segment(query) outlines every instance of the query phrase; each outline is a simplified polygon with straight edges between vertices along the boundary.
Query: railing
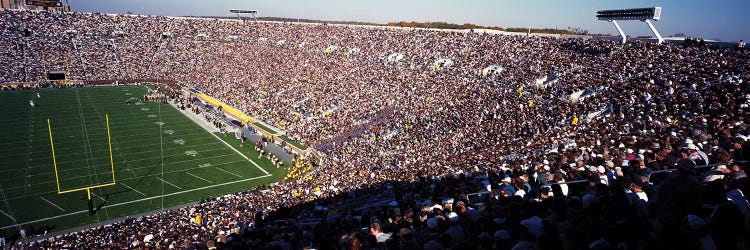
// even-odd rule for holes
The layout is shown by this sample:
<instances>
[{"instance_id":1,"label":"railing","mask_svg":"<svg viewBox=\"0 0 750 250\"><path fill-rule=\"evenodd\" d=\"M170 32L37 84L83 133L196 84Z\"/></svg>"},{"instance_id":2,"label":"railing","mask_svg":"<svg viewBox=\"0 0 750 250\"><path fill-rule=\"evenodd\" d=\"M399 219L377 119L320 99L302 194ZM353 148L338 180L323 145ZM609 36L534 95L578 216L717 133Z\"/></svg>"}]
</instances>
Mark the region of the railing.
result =
<instances>
[{"instance_id":1,"label":"railing","mask_svg":"<svg viewBox=\"0 0 750 250\"><path fill-rule=\"evenodd\" d=\"M706 173L709 173L713 167L724 165L729 165L726 163L717 163L713 164L710 164L698 166L695 167L696 172L696 177L700 179L697 180L702 183L704 182L705 177L707 177ZM650 183L654 183L652 180L652 175L657 174L662 174L666 175L672 172L676 171L676 169L667 169L665 170L654 171L650 173L649 172L648 178ZM749 161L735 161L735 163L739 163L744 164L748 162Z\"/></svg>"},{"instance_id":2,"label":"railing","mask_svg":"<svg viewBox=\"0 0 750 250\"><path fill-rule=\"evenodd\" d=\"M125 84L130 83L154 83L171 84L175 84L176 82L177 81L167 79L147 78L137 78L135 79L129 79L107 80L92 80L84 81L84 84L89 85L104 85L116 83L121 83Z\"/></svg>"},{"instance_id":3,"label":"railing","mask_svg":"<svg viewBox=\"0 0 750 250\"><path fill-rule=\"evenodd\" d=\"M467 198L469 203L473 205L483 204L484 197L490 195L490 192L480 192L476 193L473 193L467 194Z\"/></svg>"},{"instance_id":4,"label":"railing","mask_svg":"<svg viewBox=\"0 0 750 250\"><path fill-rule=\"evenodd\" d=\"M697 173L696 177L700 183L705 184L705 178L715 166L728 165L725 163L716 163L714 164L709 164L694 167ZM654 171L648 174L647 176L649 183L653 185L658 184L658 182L666 178L668 174L678 170L676 169L670 169ZM479 192L467 194L467 197L470 204L475 205L481 205L485 197L492 194L489 192ZM587 180L575 180L558 183L545 184L540 186L540 190L549 190L551 193L553 185L570 185L575 186L576 184L587 183L590 181L586 179ZM576 192L572 190L574 189L582 190L578 187L569 187L569 192ZM749 161L736 161L739 163L745 164ZM654 179L654 176L664 175L663 177Z\"/></svg>"},{"instance_id":5,"label":"railing","mask_svg":"<svg viewBox=\"0 0 750 250\"><path fill-rule=\"evenodd\" d=\"M716 164L712 164L697 166L695 168L696 172L702 172L707 171L714 167L722 165L726 165L726 163L714 163ZM655 171L650 172L647 177L650 180L648 181L654 183L651 181L652 177L652 175L659 174L663 174L661 173L668 174L678 170L674 168L672 169L661 170Z\"/></svg>"},{"instance_id":6,"label":"railing","mask_svg":"<svg viewBox=\"0 0 750 250\"><path fill-rule=\"evenodd\" d=\"M660 181L666 177L666 175L677 170L677 168L669 169L663 170L653 171L647 175L647 178L650 184L657 184L659 183L654 181ZM723 165L728 165L725 163L717 163L713 164L702 165L694 167L697 172L701 174L695 174L701 184L706 176L705 174L709 172L712 168ZM574 180L572 181L568 181L559 183L545 184L541 186L542 189L546 188L550 188L554 185L571 184L576 184L588 182L590 180ZM662 174L665 176L662 178L654 179L654 177L659 175ZM747 161L737 161L740 163L747 163Z\"/></svg>"}]
</instances>

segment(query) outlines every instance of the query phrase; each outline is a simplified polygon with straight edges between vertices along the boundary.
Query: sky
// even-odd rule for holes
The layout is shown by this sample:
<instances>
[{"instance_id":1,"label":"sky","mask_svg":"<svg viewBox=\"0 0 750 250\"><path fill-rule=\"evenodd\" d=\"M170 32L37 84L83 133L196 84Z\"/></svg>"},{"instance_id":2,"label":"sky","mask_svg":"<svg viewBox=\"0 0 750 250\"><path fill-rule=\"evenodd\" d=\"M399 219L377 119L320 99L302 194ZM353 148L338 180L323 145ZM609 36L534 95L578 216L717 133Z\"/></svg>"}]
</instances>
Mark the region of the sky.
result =
<instances>
[{"instance_id":1,"label":"sky","mask_svg":"<svg viewBox=\"0 0 750 250\"><path fill-rule=\"evenodd\" d=\"M726 41L750 40L750 0L563 0L388 0L370 1L348 0L86 0L67 0L73 11L90 12L119 13L131 12L136 14L180 16L230 16L229 9L247 9L258 10L258 16L298 18L337 21L357 21L379 23L403 21L465 23L471 23L486 26L548 28L566 29L570 27L582 28L592 33L618 34L611 23L596 20L595 16L596 10L648 7L658 6L663 8L661 21L653 22L663 37L668 37L680 32L689 36ZM652 35L646 24L639 21L619 22L626 33L633 36Z\"/></svg>"}]
</instances>

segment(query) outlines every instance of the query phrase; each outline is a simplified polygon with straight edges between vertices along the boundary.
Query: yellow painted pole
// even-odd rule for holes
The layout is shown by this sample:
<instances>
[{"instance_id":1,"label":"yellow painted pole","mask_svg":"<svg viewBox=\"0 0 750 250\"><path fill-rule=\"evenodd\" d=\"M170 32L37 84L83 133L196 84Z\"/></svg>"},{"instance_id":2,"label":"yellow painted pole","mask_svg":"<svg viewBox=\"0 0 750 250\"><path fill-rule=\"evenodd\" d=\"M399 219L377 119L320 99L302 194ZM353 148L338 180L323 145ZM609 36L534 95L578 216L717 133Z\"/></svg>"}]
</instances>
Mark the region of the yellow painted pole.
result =
<instances>
[{"instance_id":1,"label":"yellow painted pole","mask_svg":"<svg viewBox=\"0 0 750 250\"><path fill-rule=\"evenodd\" d=\"M112 183L103 184L86 187L83 187L69 190L61 191L60 188L59 177L57 168L56 164L56 160L54 151L54 147L52 139L51 126L49 118L48 121L48 126L50 137L50 141L52 149L52 153L53 163L55 170L55 174L58 191L58 194L62 194L80 191L86 190L88 199L91 200L91 188L99 188L103 187L116 185L115 180L114 168L113 159L113 154L111 145L111 141L109 123L108 114L105 114L106 120L107 133L109 146L110 157L110 161L112 173Z\"/></svg>"},{"instance_id":2,"label":"yellow painted pole","mask_svg":"<svg viewBox=\"0 0 750 250\"><path fill-rule=\"evenodd\" d=\"M48 129L50 138L50 142L52 155L53 163L55 174L57 187L58 193L60 193L60 189L59 178L56 163L56 159L55 155L53 139L51 131L51 126L50 121L51 120L47 119L48 123Z\"/></svg>"},{"instance_id":3,"label":"yellow painted pole","mask_svg":"<svg viewBox=\"0 0 750 250\"><path fill-rule=\"evenodd\" d=\"M114 184L115 182L115 174L113 161L113 157L111 140L109 123L108 114L105 114L106 120L107 131L109 147L110 159L112 175L112 180Z\"/></svg>"},{"instance_id":4,"label":"yellow painted pole","mask_svg":"<svg viewBox=\"0 0 750 250\"><path fill-rule=\"evenodd\" d=\"M86 190L88 189L99 188L103 187L116 185L116 183L109 183L105 184L91 186L78 188L69 190L62 191L61 190L59 194L62 194L74 192Z\"/></svg>"}]
</instances>

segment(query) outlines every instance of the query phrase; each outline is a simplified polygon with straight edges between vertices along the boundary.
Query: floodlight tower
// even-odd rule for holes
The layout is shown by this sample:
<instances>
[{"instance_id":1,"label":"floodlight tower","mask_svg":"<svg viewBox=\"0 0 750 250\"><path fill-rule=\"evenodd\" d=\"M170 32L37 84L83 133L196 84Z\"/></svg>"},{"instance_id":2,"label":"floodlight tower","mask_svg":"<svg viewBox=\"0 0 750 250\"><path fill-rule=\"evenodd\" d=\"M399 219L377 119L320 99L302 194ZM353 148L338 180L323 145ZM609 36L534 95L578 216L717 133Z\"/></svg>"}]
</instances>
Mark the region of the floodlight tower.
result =
<instances>
[{"instance_id":1,"label":"floodlight tower","mask_svg":"<svg viewBox=\"0 0 750 250\"><path fill-rule=\"evenodd\" d=\"M249 14L253 17L255 22L257 22L257 19L255 14L257 14L257 10L246 10L234 9L230 9L230 13L232 13L236 14L239 20L241 20L240 14Z\"/></svg>"},{"instance_id":2,"label":"floodlight tower","mask_svg":"<svg viewBox=\"0 0 750 250\"><path fill-rule=\"evenodd\" d=\"M600 20L612 22L622 38L622 43L627 42L627 37L617 22L617 20L639 20L646 23L657 38L657 43L662 43L664 40L651 21L651 20L658 21L660 18L662 7L651 7L649 8L621 9L615 10L602 10L598 11L596 17Z\"/></svg>"},{"instance_id":3,"label":"floodlight tower","mask_svg":"<svg viewBox=\"0 0 750 250\"><path fill-rule=\"evenodd\" d=\"M259 12L256 10L247 10L233 9L229 9L230 13L235 13L240 21L242 20L240 16L240 14L248 14L252 16L254 20L254 23L256 27L255 31L257 36L256 43L260 43L259 38L260 40L260 32L258 28L257 29L258 24L256 14Z\"/></svg>"}]
</instances>

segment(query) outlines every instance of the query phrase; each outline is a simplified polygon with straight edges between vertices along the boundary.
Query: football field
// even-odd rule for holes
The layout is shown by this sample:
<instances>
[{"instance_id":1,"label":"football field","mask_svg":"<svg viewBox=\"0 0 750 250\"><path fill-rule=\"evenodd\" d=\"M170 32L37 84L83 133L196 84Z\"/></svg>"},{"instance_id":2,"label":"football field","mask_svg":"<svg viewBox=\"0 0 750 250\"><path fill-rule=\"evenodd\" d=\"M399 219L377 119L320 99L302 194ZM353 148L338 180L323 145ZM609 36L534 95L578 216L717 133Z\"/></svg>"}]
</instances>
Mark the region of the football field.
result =
<instances>
[{"instance_id":1,"label":"football field","mask_svg":"<svg viewBox=\"0 0 750 250\"><path fill-rule=\"evenodd\" d=\"M259 159L250 146L242 147L233 135L226 136L209 132L170 105L138 101L149 90L144 86L108 86L97 87L0 92L0 196L0 228L6 229L16 227L20 224L37 226L47 224L57 230L94 223L192 202L205 198L245 190L280 179L286 170L273 167L265 158ZM90 190L95 214L89 215L86 187L113 184ZM58 194L58 190L63 191L80 189L80 191ZM131 105L125 102L133 97ZM52 145L48 128L51 128ZM110 123L107 131L107 115Z\"/></svg>"}]
</instances>

